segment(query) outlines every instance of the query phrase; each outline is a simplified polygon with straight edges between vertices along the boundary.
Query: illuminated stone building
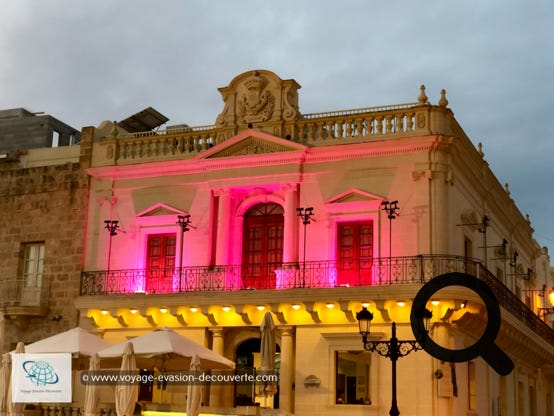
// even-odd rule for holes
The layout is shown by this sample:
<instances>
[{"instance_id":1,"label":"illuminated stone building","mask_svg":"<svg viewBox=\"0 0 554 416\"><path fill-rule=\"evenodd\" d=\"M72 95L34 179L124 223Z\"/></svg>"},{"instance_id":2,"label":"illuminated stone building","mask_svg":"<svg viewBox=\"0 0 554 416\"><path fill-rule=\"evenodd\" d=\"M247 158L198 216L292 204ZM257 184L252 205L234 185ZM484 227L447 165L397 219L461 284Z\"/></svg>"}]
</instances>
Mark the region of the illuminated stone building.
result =
<instances>
[{"instance_id":1,"label":"illuminated stone building","mask_svg":"<svg viewBox=\"0 0 554 416\"><path fill-rule=\"evenodd\" d=\"M270 71L260 70L241 74L220 90L225 105L212 126L190 127L185 124L159 129L168 119L150 108L123 122L83 128L81 141L92 144L89 205L87 214L83 270L77 307L81 325L104 334L105 339L114 343L167 325L244 366L256 366L261 318L270 310L278 328L280 388L269 404L298 415L388 415L391 399L390 361L363 350L355 314L365 305L374 313L371 339L388 339L395 321L400 339L413 339L409 318L411 302L422 284L443 273L457 271L475 275L492 287L501 304L502 326L496 342L513 360L516 368L509 376L499 376L480 358L451 367L420 351L399 360L398 403L402 415L551 415L554 392L554 335L550 316L543 313L551 283L548 253L534 242L530 220L520 214L507 189L492 174L480 145L476 148L458 124L442 90L437 106L430 103L422 86L416 102L313 114L301 114L297 81L283 80ZM457 348L473 343L485 321L478 297L471 292L445 291L429 306L433 313L430 331L448 347ZM208 402L211 407L228 407L264 399L230 386L211 386ZM183 404L184 392L168 387L163 400Z\"/></svg>"}]
</instances>

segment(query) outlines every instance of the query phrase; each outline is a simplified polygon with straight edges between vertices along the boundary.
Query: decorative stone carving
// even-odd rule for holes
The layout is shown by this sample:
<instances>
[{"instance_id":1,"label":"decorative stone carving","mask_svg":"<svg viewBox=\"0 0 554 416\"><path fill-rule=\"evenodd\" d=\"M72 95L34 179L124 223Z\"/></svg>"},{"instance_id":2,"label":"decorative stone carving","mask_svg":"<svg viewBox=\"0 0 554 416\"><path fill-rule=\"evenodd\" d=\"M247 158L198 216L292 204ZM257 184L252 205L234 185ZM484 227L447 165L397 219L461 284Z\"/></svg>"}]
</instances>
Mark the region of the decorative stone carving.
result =
<instances>
[{"instance_id":1,"label":"decorative stone carving","mask_svg":"<svg viewBox=\"0 0 554 416\"><path fill-rule=\"evenodd\" d=\"M242 93L238 101L237 113L239 120L243 123L248 123L261 122L269 120L273 113L275 106L275 98L271 92L263 89L268 85L266 80L260 77L258 71L243 83L247 87L247 91Z\"/></svg>"},{"instance_id":2,"label":"decorative stone carving","mask_svg":"<svg viewBox=\"0 0 554 416\"><path fill-rule=\"evenodd\" d=\"M216 119L216 125L221 126L241 126L258 123L267 122L289 121L299 117L298 102L298 95L297 90L301 87L293 80L282 80L274 73L264 70L258 70L241 74L231 81L228 87L219 88L225 104L223 110Z\"/></svg>"}]
</instances>

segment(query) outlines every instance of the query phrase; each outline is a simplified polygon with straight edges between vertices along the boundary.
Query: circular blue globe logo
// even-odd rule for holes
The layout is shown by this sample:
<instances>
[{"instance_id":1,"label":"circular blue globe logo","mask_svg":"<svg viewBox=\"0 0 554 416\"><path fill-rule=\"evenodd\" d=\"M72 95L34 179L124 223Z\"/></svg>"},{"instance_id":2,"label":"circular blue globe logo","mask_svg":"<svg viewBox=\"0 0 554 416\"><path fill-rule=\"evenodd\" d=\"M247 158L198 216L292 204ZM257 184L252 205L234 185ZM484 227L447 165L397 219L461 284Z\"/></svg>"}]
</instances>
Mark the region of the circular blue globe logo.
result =
<instances>
[{"instance_id":1,"label":"circular blue globe logo","mask_svg":"<svg viewBox=\"0 0 554 416\"><path fill-rule=\"evenodd\" d=\"M45 361L25 361L22 366L25 372L32 383L38 387L44 387L44 386L58 383L59 378L51 364Z\"/></svg>"}]
</instances>

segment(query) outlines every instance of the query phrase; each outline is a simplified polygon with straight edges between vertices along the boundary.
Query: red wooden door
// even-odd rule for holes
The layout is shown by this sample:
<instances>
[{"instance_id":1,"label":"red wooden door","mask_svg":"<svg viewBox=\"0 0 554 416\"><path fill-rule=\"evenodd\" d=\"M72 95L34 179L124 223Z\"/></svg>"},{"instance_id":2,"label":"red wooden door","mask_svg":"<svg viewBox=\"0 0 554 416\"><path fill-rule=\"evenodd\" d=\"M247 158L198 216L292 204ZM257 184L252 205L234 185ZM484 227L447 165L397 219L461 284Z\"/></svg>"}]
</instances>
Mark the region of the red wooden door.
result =
<instances>
[{"instance_id":1,"label":"red wooden door","mask_svg":"<svg viewBox=\"0 0 554 416\"><path fill-rule=\"evenodd\" d=\"M171 292L173 288L173 278L175 271L176 234L153 234L148 236L147 245L146 274L146 291L149 293L164 293Z\"/></svg>"},{"instance_id":2,"label":"red wooden door","mask_svg":"<svg viewBox=\"0 0 554 416\"><path fill-rule=\"evenodd\" d=\"M339 285L366 285L371 284L373 253L373 221L364 221L362 222L353 222L339 223L337 236L338 282Z\"/></svg>"},{"instance_id":3,"label":"red wooden door","mask_svg":"<svg viewBox=\"0 0 554 416\"><path fill-rule=\"evenodd\" d=\"M243 230L243 265L242 269L243 287L247 288L266 289L275 288L276 279L274 270L281 266L283 254L283 240L284 220L282 208L276 204L260 204L250 209L245 215Z\"/></svg>"}]
</instances>

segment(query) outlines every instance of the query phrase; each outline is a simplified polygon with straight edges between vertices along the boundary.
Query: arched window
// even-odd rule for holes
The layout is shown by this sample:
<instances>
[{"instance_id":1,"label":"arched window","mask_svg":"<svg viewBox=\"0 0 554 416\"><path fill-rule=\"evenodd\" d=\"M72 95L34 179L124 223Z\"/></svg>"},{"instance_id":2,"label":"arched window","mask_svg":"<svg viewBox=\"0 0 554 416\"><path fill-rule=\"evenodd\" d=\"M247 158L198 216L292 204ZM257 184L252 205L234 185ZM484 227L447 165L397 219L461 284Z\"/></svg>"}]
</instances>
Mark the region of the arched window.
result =
<instances>
[{"instance_id":1,"label":"arched window","mask_svg":"<svg viewBox=\"0 0 554 416\"><path fill-rule=\"evenodd\" d=\"M281 267L283 255L283 238L284 222L283 209L280 205L273 203L262 203L252 207L244 214L243 235L242 276L244 288L267 289L275 288L276 278L274 270Z\"/></svg>"}]
</instances>

